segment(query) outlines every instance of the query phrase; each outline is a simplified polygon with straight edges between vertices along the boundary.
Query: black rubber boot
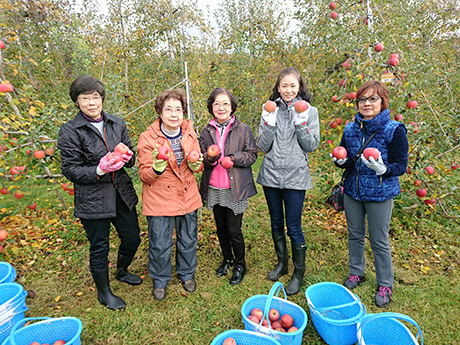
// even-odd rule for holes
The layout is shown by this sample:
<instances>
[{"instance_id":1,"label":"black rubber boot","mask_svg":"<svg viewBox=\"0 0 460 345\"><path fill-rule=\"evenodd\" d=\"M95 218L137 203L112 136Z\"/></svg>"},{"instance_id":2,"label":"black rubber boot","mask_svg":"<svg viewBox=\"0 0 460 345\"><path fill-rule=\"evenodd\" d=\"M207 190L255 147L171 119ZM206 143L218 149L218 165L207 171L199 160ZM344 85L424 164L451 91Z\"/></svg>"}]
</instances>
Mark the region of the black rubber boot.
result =
<instances>
[{"instance_id":1,"label":"black rubber boot","mask_svg":"<svg viewBox=\"0 0 460 345\"><path fill-rule=\"evenodd\" d=\"M273 281L277 281L280 277L288 273L288 261L289 257L286 242L286 237L284 232L280 233L272 233L272 237L274 242L275 249L278 259L278 264L274 268L268 275L268 279Z\"/></svg>"},{"instance_id":2,"label":"black rubber boot","mask_svg":"<svg viewBox=\"0 0 460 345\"><path fill-rule=\"evenodd\" d=\"M91 272L98 291L98 299L101 304L107 307L112 310L117 310L125 308L126 304L122 299L114 295L111 291L109 281L108 268L104 269L98 270L92 270Z\"/></svg>"},{"instance_id":3,"label":"black rubber boot","mask_svg":"<svg viewBox=\"0 0 460 345\"><path fill-rule=\"evenodd\" d=\"M132 261L132 257L128 257L118 254L117 263L117 269L116 273L115 278L120 281L132 285L139 285L142 283L142 279L139 276L129 273L127 269L129 265L130 265Z\"/></svg>"},{"instance_id":4,"label":"black rubber boot","mask_svg":"<svg viewBox=\"0 0 460 345\"><path fill-rule=\"evenodd\" d=\"M306 250L305 243L297 244L291 242L292 252L292 258L295 269L291 278L291 282L288 285L285 290L287 295L293 295L298 293L303 283L303 280L306 269L305 258L305 252Z\"/></svg>"}]
</instances>

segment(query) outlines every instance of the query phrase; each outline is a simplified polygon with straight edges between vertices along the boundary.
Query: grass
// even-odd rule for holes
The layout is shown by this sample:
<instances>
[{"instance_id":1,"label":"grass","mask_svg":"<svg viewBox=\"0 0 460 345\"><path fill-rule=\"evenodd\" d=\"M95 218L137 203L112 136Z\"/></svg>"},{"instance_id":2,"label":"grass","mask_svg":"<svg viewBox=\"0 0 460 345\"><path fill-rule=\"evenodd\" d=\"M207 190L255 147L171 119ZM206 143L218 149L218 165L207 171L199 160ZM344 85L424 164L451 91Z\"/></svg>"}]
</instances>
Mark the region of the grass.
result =
<instances>
[{"instance_id":1,"label":"grass","mask_svg":"<svg viewBox=\"0 0 460 345\"><path fill-rule=\"evenodd\" d=\"M240 308L248 298L257 294L268 294L273 283L265 277L276 262L271 236L268 211L261 187L257 186L259 193L251 199L243 221L243 228L247 250L246 257L249 271L243 283L233 287L229 285L230 274L219 279L214 274L222 259L211 212L203 208L199 223L198 266L196 272L197 292L186 294L175 274L168 286L166 300L154 301L152 294L152 281L148 275L148 241L146 221L139 210L142 233L142 242L131 268L132 272L144 276L144 283L134 288L114 279L115 265L110 266L111 285L113 292L126 301L128 307L122 312L108 311L97 302L97 294L89 271L88 256L88 244L81 226L71 215L72 209L64 211L59 208L54 192L45 184L31 189L21 202L23 206L35 199L40 206L34 213L29 210L15 215L10 212L17 201L10 196L1 196L3 215L0 219L0 226L7 229L12 237L0 259L12 262L18 273L18 281L24 288L35 292L35 298L26 298L27 316L35 317L48 316L52 317L75 316L83 321L82 344L209 344L215 336L229 329L244 329ZM424 218L423 233L418 234L414 229L407 229L395 221L391 231L395 276L393 302L384 310L376 307L373 300L376 287L375 273L370 245L366 246L366 281L354 291L366 306L368 314L388 311L406 314L415 319L422 329L426 344L453 344L458 342L458 330L460 326L460 281L458 270L460 254L458 237L443 231L442 226ZM316 189L307 192L303 219L303 228L307 243L307 270L301 292L287 299L306 309L309 318L302 344L324 344L311 322L305 295L306 288L312 284L324 281L342 282L348 273L348 252L346 223L343 213L335 213L323 205L324 196ZM119 240L112 233L110 261L115 264ZM290 261L290 274L279 279L285 287L288 283L293 267ZM136 187L140 195L140 182L135 178Z\"/></svg>"}]
</instances>

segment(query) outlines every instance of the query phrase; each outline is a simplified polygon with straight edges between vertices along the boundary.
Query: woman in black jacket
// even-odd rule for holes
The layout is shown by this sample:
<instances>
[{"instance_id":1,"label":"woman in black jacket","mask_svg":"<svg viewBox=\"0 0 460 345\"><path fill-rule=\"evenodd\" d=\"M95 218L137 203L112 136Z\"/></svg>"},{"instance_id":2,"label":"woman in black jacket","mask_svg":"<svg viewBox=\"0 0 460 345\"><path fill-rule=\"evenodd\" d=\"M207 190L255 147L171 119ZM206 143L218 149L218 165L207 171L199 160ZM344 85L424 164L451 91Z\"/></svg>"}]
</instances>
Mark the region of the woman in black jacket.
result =
<instances>
[{"instance_id":1,"label":"woman in black jacket","mask_svg":"<svg viewBox=\"0 0 460 345\"><path fill-rule=\"evenodd\" d=\"M75 206L74 216L80 218L90 243L90 269L98 291L98 301L112 310L125 308L125 301L111 293L108 274L109 237L111 222L120 236L121 243L118 251L116 279L131 285L140 285L142 281L141 277L129 273L128 269L140 243L138 218L135 206L138 201L131 179L123 167L131 167L136 163L127 128L123 120L102 111L105 92L103 84L98 80L90 76L81 76L72 83L70 89L70 97L79 110L76 116L62 126L59 132L58 143L62 161L62 174L74 184L75 188L74 200ZM121 159L111 154L120 142L125 145Z\"/></svg>"},{"instance_id":2,"label":"woman in black jacket","mask_svg":"<svg viewBox=\"0 0 460 345\"><path fill-rule=\"evenodd\" d=\"M225 275L229 267L233 264L234 268L229 284L234 285L241 283L246 273L245 248L244 239L241 229L243 214L248 205L248 198L257 193L253 178L251 167L257 159L257 146L251 130L247 125L238 120L234 114L237 107L237 101L229 90L222 88L218 88L212 91L207 103L208 111L215 117L202 131L199 139L201 151L204 159L204 168L200 188L200 194L207 203L207 208L213 210L219 240L223 257L223 262L216 272L218 277ZM213 145L217 145L219 153L214 156L214 152L208 152L208 148Z\"/></svg>"}]
</instances>

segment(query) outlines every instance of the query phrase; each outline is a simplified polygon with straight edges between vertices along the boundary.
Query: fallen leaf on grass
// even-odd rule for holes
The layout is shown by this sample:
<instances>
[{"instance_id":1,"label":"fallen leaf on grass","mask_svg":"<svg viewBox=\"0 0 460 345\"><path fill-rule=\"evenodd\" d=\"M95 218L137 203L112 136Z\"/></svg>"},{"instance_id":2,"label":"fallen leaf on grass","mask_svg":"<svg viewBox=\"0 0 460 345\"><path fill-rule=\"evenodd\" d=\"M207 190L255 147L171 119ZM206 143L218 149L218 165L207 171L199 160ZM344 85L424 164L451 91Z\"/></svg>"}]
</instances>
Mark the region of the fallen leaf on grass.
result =
<instances>
[{"instance_id":1,"label":"fallen leaf on grass","mask_svg":"<svg viewBox=\"0 0 460 345\"><path fill-rule=\"evenodd\" d=\"M77 295L75 296L80 296L84 293L81 292L79 292L75 294Z\"/></svg>"},{"instance_id":2,"label":"fallen leaf on grass","mask_svg":"<svg viewBox=\"0 0 460 345\"><path fill-rule=\"evenodd\" d=\"M57 301L58 303L61 298L61 296L57 296L55 299L56 303Z\"/></svg>"},{"instance_id":3,"label":"fallen leaf on grass","mask_svg":"<svg viewBox=\"0 0 460 345\"><path fill-rule=\"evenodd\" d=\"M181 294L182 296L187 298L188 296L189 295L185 292L181 292Z\"/></svg>"}]
</instances>

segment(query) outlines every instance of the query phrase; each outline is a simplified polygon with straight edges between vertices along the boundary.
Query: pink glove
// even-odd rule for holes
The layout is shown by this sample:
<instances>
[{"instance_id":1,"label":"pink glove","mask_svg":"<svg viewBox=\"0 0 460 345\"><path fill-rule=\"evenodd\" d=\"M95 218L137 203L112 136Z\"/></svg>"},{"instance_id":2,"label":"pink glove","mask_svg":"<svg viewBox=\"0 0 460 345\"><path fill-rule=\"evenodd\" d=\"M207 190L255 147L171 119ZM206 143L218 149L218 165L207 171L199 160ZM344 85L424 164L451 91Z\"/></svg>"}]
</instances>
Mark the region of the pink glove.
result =
<instances>
[{"instance_id":1,"label":"pink glove","mask_svg":"<svg viewBox=\"0 0 460 345\"><path fill-rule=\"evenodd\" d=\"M105 156L101 158L98 167L103 172L107 173L119 170L123 167L125 163L124 162L121 154L115 155L114 153L110 152L105 155Z\"/></svg>"},{"instance_id":2,"label":"pink glove","mask_svg":"<svg viewBox=\"0 0 460 345\"><path fill-rule=\"evenodd\" d=\"M129 162L129 161L132 157L133 156L133 152L130 150L128 150L128 152L124 154L122 154L123 162L125 163Z\"/></svg>"}]
</instances>

